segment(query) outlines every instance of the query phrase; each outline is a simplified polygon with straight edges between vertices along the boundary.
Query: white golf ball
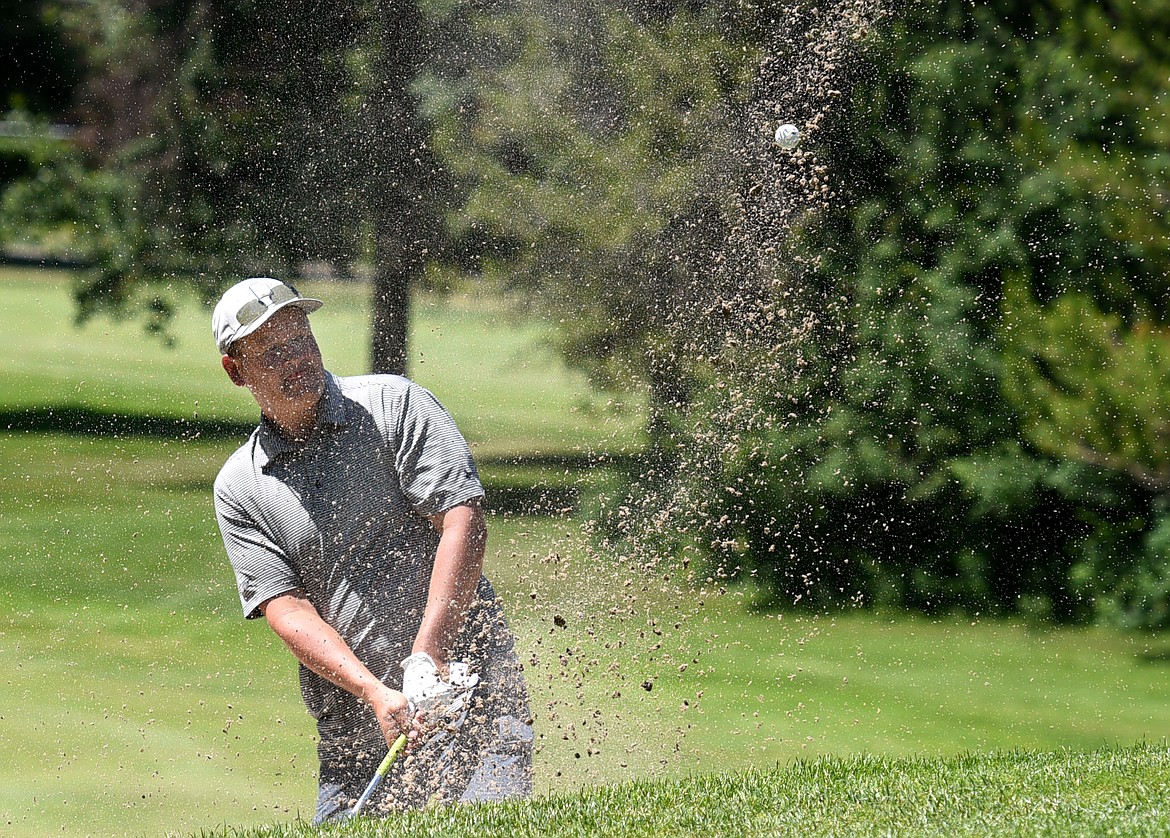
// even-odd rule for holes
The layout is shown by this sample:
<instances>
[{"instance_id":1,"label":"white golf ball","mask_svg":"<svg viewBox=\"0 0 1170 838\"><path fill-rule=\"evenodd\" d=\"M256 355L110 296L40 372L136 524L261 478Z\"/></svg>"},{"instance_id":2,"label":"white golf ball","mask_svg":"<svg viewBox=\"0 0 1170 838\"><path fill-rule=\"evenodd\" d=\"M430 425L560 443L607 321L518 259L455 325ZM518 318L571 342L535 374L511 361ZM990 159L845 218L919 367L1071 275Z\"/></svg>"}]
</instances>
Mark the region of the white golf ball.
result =
<instances>
[{"instance_id":1,"label":"white golf ball","mask_svg":"<svg viewBox=\"0 0 1170 838\"><path fill-rule=\"evenodd\" d=\"M784 149L793 149L799 144L801 137L801 132L795 125L786 123L778 126L775 132L775 141L777 145Z\"/></svg>"}]
</instances>

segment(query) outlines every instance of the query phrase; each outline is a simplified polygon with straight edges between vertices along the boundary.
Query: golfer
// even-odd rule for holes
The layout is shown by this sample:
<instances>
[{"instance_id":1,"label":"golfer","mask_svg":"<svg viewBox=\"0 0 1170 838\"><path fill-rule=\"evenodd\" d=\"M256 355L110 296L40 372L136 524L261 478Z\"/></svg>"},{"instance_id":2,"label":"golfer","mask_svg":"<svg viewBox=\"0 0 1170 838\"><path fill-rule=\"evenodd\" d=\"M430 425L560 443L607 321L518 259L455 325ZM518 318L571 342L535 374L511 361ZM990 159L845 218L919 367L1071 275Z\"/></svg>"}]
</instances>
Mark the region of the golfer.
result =
<instances>
[{"instance_id":1,"label":"golfer","mask_svg":"<svg viewBox=\"0 0 1170 838\"><path fill-rule=\"evenodd\" d=\"M232 383L248 388L261 410L260 425L224 465L214 484L215 511L247 619L263 617L299 661L300 692L319 729L319 787L315 824L345 815L394 741L405 732L410 742L405 758L398 760L365 810L372 813L423 806L432 801L491 801L531 795L532 733L526 688L499 600L481 570L486 538L481 486L469 448L449 415L428 391L398 375L340 378L326 371L307 316L324 303L301 296L292 286L271 278L253 278L227 289L213 312L213 335Z\"/></svg>"}]
</instances>

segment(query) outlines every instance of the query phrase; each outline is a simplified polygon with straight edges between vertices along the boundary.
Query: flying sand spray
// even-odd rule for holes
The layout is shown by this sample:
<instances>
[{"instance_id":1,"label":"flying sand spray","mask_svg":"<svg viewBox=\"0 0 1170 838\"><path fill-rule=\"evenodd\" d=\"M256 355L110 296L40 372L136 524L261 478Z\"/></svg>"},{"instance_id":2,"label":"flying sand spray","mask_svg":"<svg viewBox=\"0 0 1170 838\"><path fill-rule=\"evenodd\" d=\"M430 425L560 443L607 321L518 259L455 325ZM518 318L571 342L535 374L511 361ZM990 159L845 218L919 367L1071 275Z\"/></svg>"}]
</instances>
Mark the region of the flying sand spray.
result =
<instances>
[{"instance_id":1,"label":"flying sand spray","mask_svg":"<svg viewBox=\"0 0 1170 838\"><path fill-rule=\"evenodd\" d=\"M827 117L843 102L848 70L861 40L883 12L873 0L838 0L787 20L759 69L754 103L743 121L757 131L731 131L735 172L721 182L739 184L725 205L728 234L707 268L695 276L697 306L680 307L681 317L665 327L683 337L684 364L713 370L716 380L709 393L718 406L684 416L689 435L675 468L687 480L656 480L654 464L644 463L617 515L617 534L600 537L596 521L584 523L585 560L576 561L571 544L537 560L553 581L532 586L535 608L547 610L548 629L526 652L526 671L537 697L538 755L549 746L548 760L558 761L558 783L577 775L613 783L617 768L639 777L687 758L681 744L703 713L704 689L720 671L722 652L737 641L722 635L715 598L735 591L735 527L759 511L743 506L738 521L715 511L717 502L744 489L722 483L723 464L742 453L740 441L785 419L772 402L775 381L801 376L799 360L818 312L802 304L802 285L816 285L805 272L816 270L816 259L795 251L791 230L839 198L819 142ZM763 473L791 467L761 458L762 479L790 479L787 471L769 476ZM537 601L537 588L573 590L558 602ZM749 722L740 733L753 736L749 748L773 747ZM696 544L717 545L715 568ZM775 531L778 545L788 521L761 522ZM595 770L582 758L605 754ZM760 677L787 681L788 673L773 672ZM788 701L791 692L773 694L768 701ZM743 694L742 705L764 696Z\"/></svg>"}]
</instances>

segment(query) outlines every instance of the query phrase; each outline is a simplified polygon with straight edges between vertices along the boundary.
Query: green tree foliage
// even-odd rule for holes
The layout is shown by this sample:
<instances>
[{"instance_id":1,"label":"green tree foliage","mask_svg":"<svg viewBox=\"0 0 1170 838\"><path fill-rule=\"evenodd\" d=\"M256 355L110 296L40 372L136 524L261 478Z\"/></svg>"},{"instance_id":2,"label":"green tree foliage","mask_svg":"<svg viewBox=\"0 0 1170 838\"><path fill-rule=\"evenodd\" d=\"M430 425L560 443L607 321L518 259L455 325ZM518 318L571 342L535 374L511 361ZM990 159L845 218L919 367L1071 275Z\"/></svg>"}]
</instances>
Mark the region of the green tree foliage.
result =
<instances>
[{"instance_id":1,"label":"green tree foliage","mask_svg":"<svg viewBox=\"0 0 1170 838\"><path fill-rule=\"evenodd\" d=\"M1148 628L1170 624L1170 560L1164 483L1167 409L1161 384L1169 372L1166 183L1170 120L1164 86L1170 55L1163 32L1170 7L1165 1L1136 5L1059 1L1034 4L952 2L914 6L866 53L867 65L826 151L831 169L850 183L846 208L824 214L804 240L822 258L820 306L801 359L808 366L776 404L800 403L790 416L759 428L725 464L720 483L745 487L713 510L726 524L702 529L722 564L764 577L786 600L890 602L923 608L1002 612L1022 610L1063 620L1098 614Z\"/></svg>"},{"instance_id":2,"label":"green tree foliage","mask_svg":"<svg viewBox=\"0 0 1170 838\"><path fill-rule=\"evenodd\" d=\"M58 118L66 112L72 100L73 90L79 79L78 56L62 30L60 5L50 0L4 4L0 11L0 93L3 97L2 108L11 111L20 111Z\"/></svg>"},{"instance_id":3,"label":"green tree foliage","mask_svg":"<svg viewBox=\"0 0 1170 838\"><path fill-rule=\"evenodd\" d=\"M464 262L488 281L558 324L563 355L604 384L647 383L655 406L685 404L691 384L677 350L686 333L682 326L716 295L704 274L727 235L723 204L732 197L726 152L748 98L755 53L749 28L698 4L632 4L588 2L567 6L518 0L469 14L472 36L462 52L436 64L419 88L435 130L434 146L455 177L462 199L450 222L463 244ZM457 4L442 13L468 15L469 9Z\"/></svg>"},{"instance_id":4,"label":"green tree foliage","mask_svg":"<svg viewBox=\"0 0 1170 838\"><path fill-rule=\"evenodd\" d=\"M406 289L421 272L422 257L438 234L435 197L441 178L426 148L425 131L407 87L425 56L428 42L416 4L382 0L274 3L239 0L97 0L67 8L72 31L84 45L88 68L78 107L85 129L82 156L44 170L9 199L9 206L24 211L26 223L60 221L52 211L73 210L74 244L98 265L77 289L81 315L149 310L153 326L164 326L169 309L164 287L176 283L192 286L208 301L236 277L259 273L295 274L302 263L324 259L343 272L364 256L376 264L374 368L401 371L405 363Z\"/></svg>"},{"instance_id":5,"label":"green tree foliage","mask_svg":"<svg viewBox=\"0 0 1170 838\"><path fill-rule=\"evenodd\" d=\"M80 74L79 57L66 38L58 5L50 0L35 2L9 3L0 8L0 112L5 124L0 134L0 192L13 181L30 176L59 152L62 137L54 135L53 124L63 122Z\"/></svg>"}]
</instances>

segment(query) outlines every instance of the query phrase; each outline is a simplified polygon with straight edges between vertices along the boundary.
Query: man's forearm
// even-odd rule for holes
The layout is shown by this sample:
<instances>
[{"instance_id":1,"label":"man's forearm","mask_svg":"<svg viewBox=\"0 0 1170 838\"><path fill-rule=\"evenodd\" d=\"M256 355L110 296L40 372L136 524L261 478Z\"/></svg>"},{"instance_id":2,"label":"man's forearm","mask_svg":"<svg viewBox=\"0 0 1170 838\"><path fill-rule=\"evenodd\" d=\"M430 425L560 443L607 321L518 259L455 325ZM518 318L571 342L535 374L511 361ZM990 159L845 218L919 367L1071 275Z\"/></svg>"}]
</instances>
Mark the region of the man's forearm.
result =
<instances>
[{"instance_id":1,"label":"man's forearm","mask_svg":"<svg viewBox=\"0 0 1170 838\"><path fill-rule=\"evenodd\" d=\"M402 733L417 741L418 732L412 716L409 703L404 695L382 683L356 656L341 636L322 619L313 604L298 591L269 600L261 609L269 624L298 660L309 669L359 698L370 707L389 747Z\"/></svg>"},{"instance_id":2,"label":"man's forearm","mask_svg":"<svg viewBox=\"0 0 1170 838\"><path fill-rule=\"evenodd\" d=\"M357 657L336 631L322 619L310 601L302 596L291 594L275 598L266 603L263 613L272 628L299 661L309 669L369 704L378 688L384 686Z\"/></svg>"},{"instance_id":3,"label":"man's forearm","mask_svg":"<svg viewBox=\"0 0 1170 838\"><path fill-rule=\"evenodd\" d=\"M482 571L486 540L486 526L482 510L478 503L459 506L431 519L441 533L434 563L425 613L413 647L413 652L427 652L441 667L446 664L450 651L463 627L468 610L475 597Z\"/></svg>"}]
</instances>

